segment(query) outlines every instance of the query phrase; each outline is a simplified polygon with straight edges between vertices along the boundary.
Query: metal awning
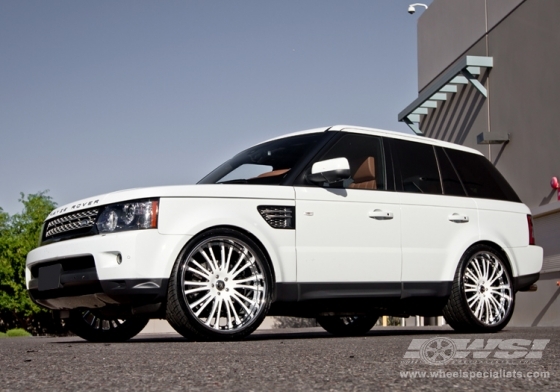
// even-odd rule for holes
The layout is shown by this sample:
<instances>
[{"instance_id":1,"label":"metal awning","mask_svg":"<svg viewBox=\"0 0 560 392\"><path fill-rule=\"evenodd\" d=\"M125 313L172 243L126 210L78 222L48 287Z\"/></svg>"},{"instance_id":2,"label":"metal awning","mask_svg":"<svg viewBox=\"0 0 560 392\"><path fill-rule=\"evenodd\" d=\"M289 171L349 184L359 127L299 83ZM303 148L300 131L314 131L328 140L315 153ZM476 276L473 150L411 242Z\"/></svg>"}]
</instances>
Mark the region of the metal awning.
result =
<instances>
[{"instance_id":1,"label":"metal awning","mask_svg":"<svg viewBox=\"0 0 560 392\"><path fill-rule=\"evenodd\" d=\"M482 94L487 98L487 90L479 81L476 76L481 74L481 68L489 68L493 67L493 57L469 56L465 56L440 76L427 88L409 105L402 111L398 115L398 121L404 121L417 135L424 135L418 125L421 121L421 116L428 114L429 109L437 109L438 102L447 100L447 94L453 94L457 92L457 85L464 85L470 83Z\"/></svg>"}]
</instances>

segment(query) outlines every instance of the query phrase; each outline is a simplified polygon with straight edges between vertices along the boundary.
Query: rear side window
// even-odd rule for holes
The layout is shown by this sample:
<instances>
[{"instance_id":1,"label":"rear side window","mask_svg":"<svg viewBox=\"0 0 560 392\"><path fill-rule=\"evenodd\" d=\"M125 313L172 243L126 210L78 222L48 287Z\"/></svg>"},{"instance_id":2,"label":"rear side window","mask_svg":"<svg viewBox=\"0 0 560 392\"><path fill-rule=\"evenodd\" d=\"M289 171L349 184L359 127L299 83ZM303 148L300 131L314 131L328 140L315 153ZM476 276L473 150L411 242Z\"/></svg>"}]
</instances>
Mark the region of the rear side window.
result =
<instances>
[{"instance_id":1,"label":"rear side window","mask_svg":"<svg viewBox=\"0 0 560 392\"><path fill-rule=\"evenodd\" d=\"M433 146L428 144L419 143L396 139L392 139L391 143L393 154L396 160L395 170L397 189L405 192L433 194L442 194L440 178Z\"/></svg>"},{"instance_id":2,"label":"rear side window","mask_svg":"<svg viewBox=\"0 0 560 392\"><path fill-rule=\"evenodd\" d=\"M445 195L462 196L466 196L466 192L454 168L442 147L435 147L437 159L439 165L443 188L443 192Z\"/></svg>"},{"instance_id":3,"label":"rear side window","mask_svg":"<svg viewBox=\"0 0 560 392\"><path fill-rule=\"evenodd\" d=\"M453 149L445 149L446 152L458 173L467 192L468 196L472 197L481 198L503 200L515 202L521 202L519 198L515 192L505 179L493 165L483 156Z\"/></svg>"}]
</instances>

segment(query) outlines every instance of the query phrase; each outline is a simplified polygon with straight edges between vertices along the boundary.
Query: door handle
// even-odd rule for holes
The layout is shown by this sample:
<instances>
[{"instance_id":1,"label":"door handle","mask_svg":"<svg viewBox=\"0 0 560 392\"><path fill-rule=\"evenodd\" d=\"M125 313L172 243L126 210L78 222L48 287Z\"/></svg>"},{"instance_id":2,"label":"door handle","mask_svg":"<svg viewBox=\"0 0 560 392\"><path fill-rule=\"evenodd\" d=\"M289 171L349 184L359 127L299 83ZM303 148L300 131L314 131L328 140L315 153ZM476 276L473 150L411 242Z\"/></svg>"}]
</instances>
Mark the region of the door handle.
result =
<instances>
[{"instance_id":1,"label":"door handle","mask_svg":"<svg viewBox=\"0 0 560 392\"><path fill-rule=\"evenodd\" d=\"M454 213L450 215L449 215L448 219L452 222L461 223L469 222L469 218L468 216L463 214Z\"/></svg>"},{"instance_id":2,"label":"door handle","mask_svg":"<svg viewBox=\"0 0 560 392\"><path fill-rule=\"evenodd\" d=\"M376 209L374 210L369 212L368 215L371 219L372 218L380 220L384 220L393 219L393 212L389 211L379 210L381 209Z\"/></svg>"}]
</instances>

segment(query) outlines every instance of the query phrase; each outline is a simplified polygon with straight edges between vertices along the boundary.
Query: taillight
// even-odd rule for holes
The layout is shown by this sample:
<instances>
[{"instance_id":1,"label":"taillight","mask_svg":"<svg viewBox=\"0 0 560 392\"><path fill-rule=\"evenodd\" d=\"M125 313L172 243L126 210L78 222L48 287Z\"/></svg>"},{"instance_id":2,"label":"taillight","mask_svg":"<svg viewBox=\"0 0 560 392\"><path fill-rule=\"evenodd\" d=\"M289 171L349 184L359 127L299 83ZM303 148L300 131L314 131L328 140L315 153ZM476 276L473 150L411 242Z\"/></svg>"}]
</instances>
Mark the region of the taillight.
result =
<instances>
[{"instance_id":1,"label":"taillight","mask_svg":"<svg viewBox=\"0 0 560 392\"><path fill-rule=\"evenodd\" d=\"M533 226L532 216L531 215L527 215L527 219L529 232L529 245L535 245L534 231Z\"/></svg>"}]
</instances>

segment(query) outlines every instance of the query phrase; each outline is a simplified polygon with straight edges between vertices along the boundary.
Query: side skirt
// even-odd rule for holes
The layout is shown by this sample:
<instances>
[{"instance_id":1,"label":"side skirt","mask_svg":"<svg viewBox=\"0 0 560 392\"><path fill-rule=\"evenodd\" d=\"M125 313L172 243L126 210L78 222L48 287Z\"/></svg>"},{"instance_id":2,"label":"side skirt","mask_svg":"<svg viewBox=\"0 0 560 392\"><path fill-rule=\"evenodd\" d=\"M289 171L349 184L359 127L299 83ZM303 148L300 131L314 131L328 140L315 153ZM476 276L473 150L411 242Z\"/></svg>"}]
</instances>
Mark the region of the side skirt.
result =
<instances>
[{"instance_id":1,"label":"side skirt","mask_svg":"<svg viewBox=\"0 0 560 392\"><path fill-rule=\"evenodd\" d=\"M315 317L319 315L346 315L369 314L404 316L414 315L433 316L439 315L451 292L452 282L368 282L336 283L277 283L275 297L269 314L302 317Z\"/></svg>"}]
</instances>

